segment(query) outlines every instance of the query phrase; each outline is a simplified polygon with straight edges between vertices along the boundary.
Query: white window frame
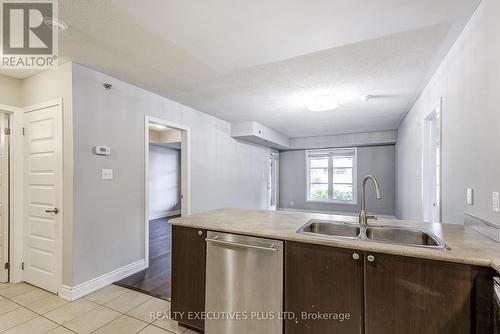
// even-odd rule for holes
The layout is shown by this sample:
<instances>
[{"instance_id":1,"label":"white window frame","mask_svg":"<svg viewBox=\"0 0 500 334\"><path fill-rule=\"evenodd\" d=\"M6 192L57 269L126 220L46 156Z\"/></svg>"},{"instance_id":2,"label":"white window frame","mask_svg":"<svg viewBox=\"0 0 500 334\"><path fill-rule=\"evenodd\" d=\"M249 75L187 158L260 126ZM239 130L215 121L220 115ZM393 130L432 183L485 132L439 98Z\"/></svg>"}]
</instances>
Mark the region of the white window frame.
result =
<instances>
[{"instance_id":1,"label":"white window frame","mask_svg":"<svg viewBox=\"0 0 500 334\"><path fill-rule=\"evenodd\" d=\"M357 148L336 148L334 149L305 150L306 181L305 188L306 199L305 197L306 202L317 203L337 204L352 205L357 205L357 161L358 156L357 153ZM345 201L333 199L333 198L326 200L310 199L310 164L309 157L310 153L321 153L335 155L335 153L345 153L345 151L354 151L354 156L352 170L353 176L353 180L352 184L353 188L353 201ZM332 159L329 159L328 186L330 190L330 184L333 188L333 170Z\"/></svg>"}]
</instances>

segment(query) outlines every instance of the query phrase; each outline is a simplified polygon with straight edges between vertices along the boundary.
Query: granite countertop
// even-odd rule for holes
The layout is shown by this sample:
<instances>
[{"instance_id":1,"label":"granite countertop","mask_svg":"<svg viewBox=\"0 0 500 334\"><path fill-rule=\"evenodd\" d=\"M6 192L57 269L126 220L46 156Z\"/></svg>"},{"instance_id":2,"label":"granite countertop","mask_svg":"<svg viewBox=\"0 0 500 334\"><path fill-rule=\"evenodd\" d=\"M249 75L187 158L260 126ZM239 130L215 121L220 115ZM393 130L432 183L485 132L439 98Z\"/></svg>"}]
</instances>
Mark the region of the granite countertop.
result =
<instances>
[{"instance_id":1,"label":"granite countertop","mask_svg":"<svg viewBox=\"0 0 500 334\"><path fill-rule=\"evenodd\" d=\"M357 222L357 217L296 212L243 209L231 209L215 210L186 217L174 219L170 221L173 225L205 229L215 231L241 234L283 240L294 241L367 251L459 263L489 267L500 270L500 244L489 239L477 232L462 225L444 224L433 224L420 222L389 219L381 219L373 223L384 225L413 226L429 230L444 241L450 249L444 250L422 248L359 240L352 240L334 239L297 233L295 232L311 218L347 222Z\"/></svg>"}]
</instances>

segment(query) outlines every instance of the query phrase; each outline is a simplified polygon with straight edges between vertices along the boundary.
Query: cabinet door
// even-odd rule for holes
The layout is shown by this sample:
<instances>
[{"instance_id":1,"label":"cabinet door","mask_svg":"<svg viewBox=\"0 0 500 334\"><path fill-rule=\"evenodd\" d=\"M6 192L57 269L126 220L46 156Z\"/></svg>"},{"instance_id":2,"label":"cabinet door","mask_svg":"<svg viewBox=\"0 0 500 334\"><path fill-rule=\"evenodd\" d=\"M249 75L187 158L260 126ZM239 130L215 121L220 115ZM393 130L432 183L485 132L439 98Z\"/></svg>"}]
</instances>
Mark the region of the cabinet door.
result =
<instances>
[{"instance_id":1,"label":"cabinet door","mask_svg":"<svg viewBox=\"0 0 500 334\"><path fill-rule=\"evenodd\" d=\"M175 320L184 325L200 330L204 330L204 321L198 317L193 317L191 312L204 312L205 308L205 287L206 265L206 246L205 242L206 234L205 230L173 226L172 239L172 314Z\"/></svg>"},{"instance_id":2,"label":"cabinet door","mask_svg":"<svg viewBox=\"0 0 500 334\"><path fill-rule=\"evenodd\" d=\"M363 286L363 257L361 252L309 244L290 242L286 242L285 247L285 311L294 313L296 319L285 319L285 334L304 334L361 333L363 326L362 316L363 304L362 292ZM349 319L335 319L335 314L349 314ZM330 319L315 319L318 312L332 318ZM352 254L360 254L359 260L354 259Z\"/></svg>"},{"instance_id":3,"label":"cabinet door","mask_svg":"<svg viewBox=\"0 0 500 334\"><path fill-rule=\"evenodd\" d=\"M491 333L492 323L491 295L488 288L489 273L482 269L471 266L381 254L365 253L373 257L365 259L365 305L366 333L371 334L403 333L410 334L448 334Z\"/></svg>"}]
</instances>

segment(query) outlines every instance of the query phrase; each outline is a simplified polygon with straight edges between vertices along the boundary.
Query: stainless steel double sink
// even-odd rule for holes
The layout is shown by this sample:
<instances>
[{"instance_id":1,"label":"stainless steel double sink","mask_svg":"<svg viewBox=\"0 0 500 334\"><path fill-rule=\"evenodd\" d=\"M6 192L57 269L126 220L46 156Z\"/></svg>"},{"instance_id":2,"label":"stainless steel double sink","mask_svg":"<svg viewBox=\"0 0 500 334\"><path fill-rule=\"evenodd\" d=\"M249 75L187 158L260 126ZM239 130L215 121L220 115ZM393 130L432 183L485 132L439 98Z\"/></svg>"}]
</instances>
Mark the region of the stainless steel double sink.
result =
<instances>
[{"instance_id":1,"label":"stainless steel double sink","mask_svg":"<svg viewBox=\"0 0 500 334\"><path fill-rule=\"evenodd\" d=\"M429 231L415 227L397 226L369 225L365 226L353 223L318 220L313 219L309 221L297 231L299 233L335 239L335 238L357 240L361 240L401 245L437 249L443 249L447 248L445 242Z\"/></svg>"}]
</instances>

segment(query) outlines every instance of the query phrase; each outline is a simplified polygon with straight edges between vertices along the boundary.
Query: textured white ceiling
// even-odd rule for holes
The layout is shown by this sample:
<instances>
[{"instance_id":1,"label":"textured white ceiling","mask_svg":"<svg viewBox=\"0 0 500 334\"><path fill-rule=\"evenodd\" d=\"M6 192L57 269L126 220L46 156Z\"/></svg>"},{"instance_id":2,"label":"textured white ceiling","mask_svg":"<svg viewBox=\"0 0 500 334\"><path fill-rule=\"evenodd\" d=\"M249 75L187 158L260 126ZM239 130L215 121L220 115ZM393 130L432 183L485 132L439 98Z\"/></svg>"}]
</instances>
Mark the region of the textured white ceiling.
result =
<instances>
[{"instance_id":1,"label":"textured white ceiling","mask_svg":"<svg viewBox=\"0 0 500 334\"><path fill-rule=\"evenodd\" d=\"M166 0L60 0L60 17L71 27L61 35L60 52L62 56L150 90L177 101L231 122L254 120L291 136L305 136L394 129L470 16L480 0L252 0L216 0L210 1ZM339 97L341 103L338 110L314 113L306 111L307 96L331 92ZM361 101L360 96L368 94L380 96L367 102Z\"/></svg>"}]
</instances>

